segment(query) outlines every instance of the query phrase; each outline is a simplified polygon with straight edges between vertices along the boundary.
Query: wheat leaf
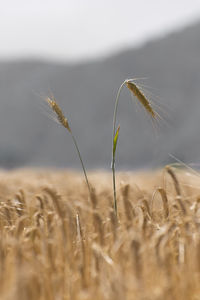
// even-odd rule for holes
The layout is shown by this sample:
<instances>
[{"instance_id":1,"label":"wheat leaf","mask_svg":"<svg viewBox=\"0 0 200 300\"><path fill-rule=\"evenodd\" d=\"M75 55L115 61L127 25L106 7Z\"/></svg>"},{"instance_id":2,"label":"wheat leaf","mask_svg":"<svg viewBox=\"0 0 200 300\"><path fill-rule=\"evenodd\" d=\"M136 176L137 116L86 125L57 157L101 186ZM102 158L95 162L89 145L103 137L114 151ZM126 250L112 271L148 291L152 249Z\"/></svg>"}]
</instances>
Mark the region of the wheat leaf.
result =
<instances>
[{"instance_id":1,"label":"wheat leaf","mask_svg":"<svg viewBox=\"0 0 200 300\"><path fill-rule=\"evenodd\" d=\"M113 158L115 158L116 149L118 140L119 133L120 127L120 125L119 125L116 131L113 141Z\"/></svg>"}]
</instances>

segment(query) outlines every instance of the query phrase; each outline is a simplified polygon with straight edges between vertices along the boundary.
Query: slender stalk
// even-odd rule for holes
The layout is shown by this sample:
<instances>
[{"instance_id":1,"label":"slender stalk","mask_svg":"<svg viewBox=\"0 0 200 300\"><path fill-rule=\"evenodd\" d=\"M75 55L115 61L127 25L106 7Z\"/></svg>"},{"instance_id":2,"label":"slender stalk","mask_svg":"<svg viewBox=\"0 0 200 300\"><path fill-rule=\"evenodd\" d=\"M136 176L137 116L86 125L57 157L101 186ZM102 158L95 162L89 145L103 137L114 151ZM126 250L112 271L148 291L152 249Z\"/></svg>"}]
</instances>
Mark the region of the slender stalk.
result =
<instances>
[{"instance_id":1,"label":"slender stalk","mask_svg":"<svg viewBox=\"0 0 200 300\"><path fill-rule=\"evenodd\" d=\"M113 182L113 190L114 204L114 208L116 216L117 216L117 207L116 192L116 188L115 173L115 163L113 163L112 166Z\"/></svg>"},{"instance_id":2,"label":"slender stalk","mask_svg":"<svg viewBox=\"0 0 200 300\"><path fill-rule=\"evenodd\" d=\"M91 191L87 175L85 167L80 153L76 140L73 134L72 133L71 131L70 133L72 138L76 149L81 163L83 171L87 185L89 192L90 194L91 192Z\"/></svg>"},{"instance_id":3,"label":"slender stalk","mask_svg":"<svg viewBox=\"0 0 200 300\"><path fill-rule=\"evenodd\" d=\"M117 112L119 100L120 94L123 87L126 82L125 80L121 85L118 91L116 98L114 111L113 120L113 131L112 148L112 165L111 163L113 178L113 190L114 204L114 208L116 216L117 216L117 207L116 190L116 186L115 169L115 155L114 146L114 142L116 131L116 122Z\"/></svg>"},{"instance_id":4,"label":"slender stalk","mask_svg":"<svg viewBox=\"0 0 200 300\"><path fill-rule=\"evenodd\" d=\"M116 99L115 104L113 119L113 140L112 147L113 145L112 154L112 163L111 168L112 166L113 180L113 189L114 203L114 207L116 215L117 217L117 206L116 191L115 170L115 159L116 149L119 131L119 127L116 131L116 121L118 105L120 94L122 89L124 85L126 85L128 89L129 89L133 96L135 96L153 120L158 119L156 118L160 116L156 113L152 107L150 102L145 96L138 86L134 83L134 79L126 79L121 85L118 91Z\"/></svg>"},{"instance_id":5,"label":"slender stalk","mask_svg":"<svg viewBox=\"0 0 200 300\"><path fill-rule=\"evenodd\" d=\"M72 131L67 119L64 115L61 109L58 104L53 97L53 99L52 99L48 97L46 100L47 102L50 106L56 115L56 119L62 126L66 128L71 135L72 138L76 149L81 163L85 178L89 192L89 193L91 197L91 191L89 183L86 172L84 164L80 153L78 145L74 136L72 133Z\"/></svg>"},{"instance_id":6,"label":"slender stalk","mask_svg":"<svg viewBox=\"0 0 200 300\"><path fill-rule=\"evenodd\" d=\"M119 89L118 90L117 96L115 101L115 105L113 119L113 142L114 144L114 139L116 128L116 120L118 105L119 101L119 97L122 89L126 82L125 80L121 85ZM112 159L112 164L113 162L113 157Z\"/></svg>"}]
</instances>

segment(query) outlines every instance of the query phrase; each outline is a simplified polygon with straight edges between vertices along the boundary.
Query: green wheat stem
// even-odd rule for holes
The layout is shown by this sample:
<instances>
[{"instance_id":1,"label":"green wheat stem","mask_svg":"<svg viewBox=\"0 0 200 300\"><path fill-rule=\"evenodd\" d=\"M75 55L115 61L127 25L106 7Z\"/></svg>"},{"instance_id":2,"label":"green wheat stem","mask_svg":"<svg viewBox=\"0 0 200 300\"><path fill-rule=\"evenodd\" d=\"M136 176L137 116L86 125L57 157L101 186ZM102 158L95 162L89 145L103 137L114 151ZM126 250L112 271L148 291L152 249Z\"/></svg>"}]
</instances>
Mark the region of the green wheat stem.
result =
<instances>
[{"instance_id":1,"label":"green wheat stem","mask_svg":"<svg viewBox=\"0 0 200 300\"><path fill-rule=\"evenodd\" d=\"M117 208L116 193L116 187L115 172L115 164L113 161L112 167L113 181L113 190L114 204L114 208L116 216L117 216Z\"/></svg>"},{"instance_id":2,"label":"green wheat stem","mask_svg":"<svg viewBox=\"0 0 200 300\"><path fill-rule=\"evenodd\" d=\"M113 119L113 130L112 147L112 162L111 167L112 165L113 182L113 192L114 204L114 208L116 216L117 216L117 203L116 188L116 184L115 167L115 155L116 151L114 151L114 146L116 131L116 122L117 112L119 100L120 94L122 89L126 82L125 80L121 85L119 89L118 90L117 97L116 95L115 105Z\"/></svg>"},{"instance_id":3,"label":"green wheat stem","mask_svg":"<svg viewBox=\"0 0 200 300\"><path fill-rule=\"evenodd\" d=\"M116 129L116 124L117 112L120 94L122 89L125 84L130 91L133 97L134 96L135 96L144 108L148 114L149 114L153 121L160 117L158 113L153 109L150 102L145 96L138 86L134 83L134 79L128 79L123 82L118 90L118 91L115 103L113 119L113 132L112 153L112 163L113 183L113 190L114 204L114 208L116 216L117 216L117 201L116 190L115 161L116 150L119 132L119 126L117 130Z\"/></svg>"}]
</instances>

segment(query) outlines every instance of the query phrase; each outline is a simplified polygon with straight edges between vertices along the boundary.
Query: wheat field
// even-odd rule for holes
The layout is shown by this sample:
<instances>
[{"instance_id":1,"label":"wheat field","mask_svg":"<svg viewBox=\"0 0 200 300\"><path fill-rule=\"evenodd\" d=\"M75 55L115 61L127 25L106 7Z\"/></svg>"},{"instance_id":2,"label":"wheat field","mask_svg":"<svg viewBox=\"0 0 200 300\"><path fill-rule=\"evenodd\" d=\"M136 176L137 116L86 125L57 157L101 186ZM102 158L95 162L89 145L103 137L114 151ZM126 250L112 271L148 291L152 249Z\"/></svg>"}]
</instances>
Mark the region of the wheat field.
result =
<instances>
[{"instance_id":1,"label":"wheat field","mask_svg":"<svg viewBox=\"0 0 200 300\"><path fill-rule=\"evenodd\" d=\"M51 170L31 170L0 171L0 300L65 300L99 300L106 299L110 300L135 299L150 300L177 299L181 300L200 299L200 178L186 170L167 169L149 173L117 173L117 183L118 219L113 208L112 177L110 173L102 172L88 173L92 190L90 197L82 174L71 171Z\"/></svg>"}]
</instances>

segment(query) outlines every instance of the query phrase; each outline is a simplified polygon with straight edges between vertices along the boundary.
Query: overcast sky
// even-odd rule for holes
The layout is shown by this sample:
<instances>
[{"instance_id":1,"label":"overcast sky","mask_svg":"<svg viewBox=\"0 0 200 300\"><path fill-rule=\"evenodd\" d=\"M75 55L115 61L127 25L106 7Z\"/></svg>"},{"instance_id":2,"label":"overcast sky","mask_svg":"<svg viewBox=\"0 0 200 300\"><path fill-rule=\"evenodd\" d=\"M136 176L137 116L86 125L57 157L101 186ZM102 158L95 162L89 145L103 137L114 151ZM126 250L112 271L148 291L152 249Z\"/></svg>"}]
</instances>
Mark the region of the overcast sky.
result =
<instances>
[{"instance_id":1,"label":"overcast sky","mask_svg":"<svg viewBox=\"0 0 200 300\"><path fill-rule=\"evenodd\" d=\"M31 56L49 59L69 60L86 59L111 53L130 46L134 46L152 38L194 22L200 19L200 0L125 0L121 1L117 0L78 0L74 1L66 0L9 0L5 1L1 0L0 15L0 58L4 58L27 57Z\"/></svg>"}]
</instances>

